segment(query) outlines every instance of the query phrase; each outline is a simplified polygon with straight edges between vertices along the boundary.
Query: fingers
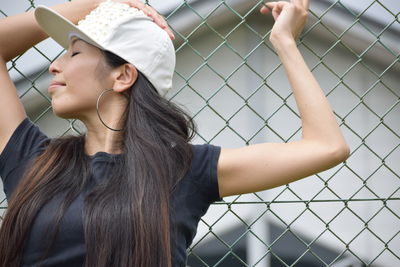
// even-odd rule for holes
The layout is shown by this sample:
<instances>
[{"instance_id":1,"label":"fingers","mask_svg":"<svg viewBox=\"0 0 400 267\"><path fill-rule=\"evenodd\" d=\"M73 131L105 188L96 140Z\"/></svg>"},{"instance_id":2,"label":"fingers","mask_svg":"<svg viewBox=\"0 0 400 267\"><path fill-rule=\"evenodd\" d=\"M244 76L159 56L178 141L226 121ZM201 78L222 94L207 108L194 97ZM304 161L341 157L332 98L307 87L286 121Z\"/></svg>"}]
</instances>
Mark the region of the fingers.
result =
<instances>
[{"instance_id":1,"label":"fingers","mask_svg":"<svg viewBox=\"0 0 400 267\"><path fill-rule=\"evenodd\" d=\"M284 1L280 1L278 2L268 2L264 4L263 5L260 10L261 13L266 14L270 12L272 12L273 16L275 14L274 18L280 13L284 6L285 5L289 3Z\"/></svg>"},{"instance_id":2,"label":"fingers","mask_svg":"<svg viewBox=\"0 0 400 267\"><path fill-rule=\"evenodd\" d=\"M270 3L266 3L261 7L260 11L262 14L266 14L272 11L272 8L268 5L270 5Z\"/></svg>"},{"instance_id":3,"label":"fingers","mask_svg":"<svg viewBox=\"0 0 400 267\"><path fill-rule=\"evenodd\" d=\"M309 6L309 0L292 0L293 5L294 4L302 7L306 10L308 10Z\"/></svg>"},{"instance_id":4,"label":"fingers","mask_svg":"<svg viewBox=\"0 0 400 267\"><path fill-rule=\"evenodd\" d=\"M284 1L270 2L264 3L260 10L261 14L267 14L271 12L275 20L276 20L286 5L288 5L292 4L297 6L307 11L309 6L309 0L290 0L290 2Z\"/></svg>"},{"instance_id":5,"label":"fingers","mask_svg":"<svg viewBox=\"0 0 400 267\"><path fill-rule=\"evenodd\" d=\"M122 0L117 0L115 1L127 4L132 7L136 8L140 10L144 10L143 11L147 16L146 8L145 4L140 1L136 1Z\"/></svg>"},{"instance_id":6,"label":"fingers","mask_svg":"<svg viewBox=\"0 0 400 267\"><path fill-rule=\"evenodd\" d=\"M157 24L167 32L173 41L175 38L175 37L173 33L169 28L167 23L163 16L158 13L153 7L146 5L145 6L145 11L146 15L150 16L156 24Z\"/></svg>"},{"instance_id":7,"label":"fingers","mask_svg":"<svg viewBox=\"0 0 400 267\"><path fill-rule=\"evenodd\" d=\"M278 17L284 8L284 6L288 4L287 2L278 2L274 7L272 11L272 14L274 18L274 20L277 20Z\"/></svg>"},{"instance_id":8,"label":"fingers","mask_svg":"<svg viewBox=\"0 0 400 267\"><path fill-rule=\"evenodd\" d=\"M282 11L285 5L289 4L289 3L284 1L280 1L278 2L269 2L264 4L260 10L261 13L266 14L270 12L272 12L272 16L274 17L274 20L276 20Z\"/></svg>"}]
</instances>

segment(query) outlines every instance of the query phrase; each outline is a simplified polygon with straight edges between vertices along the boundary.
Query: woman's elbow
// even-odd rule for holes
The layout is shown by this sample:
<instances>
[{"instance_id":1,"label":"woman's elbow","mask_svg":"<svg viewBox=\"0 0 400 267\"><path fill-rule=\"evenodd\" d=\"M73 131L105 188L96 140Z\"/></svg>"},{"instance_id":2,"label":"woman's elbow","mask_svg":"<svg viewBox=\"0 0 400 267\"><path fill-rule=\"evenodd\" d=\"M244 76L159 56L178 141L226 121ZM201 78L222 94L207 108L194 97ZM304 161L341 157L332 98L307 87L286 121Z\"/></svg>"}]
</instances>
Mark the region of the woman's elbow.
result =
<instances>
[{"instance_id":1,"label":"woman's elbow","mask_svg":"<svg viewBox=\"0 0 400 267\"><path fill-rule=\"evenodd\" d=\"M333 161L337 164L339 164L347 160L350 154L350 148L348 144L344 142L339 144L338 144L331 147L330 152L330 156Z\"/></svg>"}]
</instances>

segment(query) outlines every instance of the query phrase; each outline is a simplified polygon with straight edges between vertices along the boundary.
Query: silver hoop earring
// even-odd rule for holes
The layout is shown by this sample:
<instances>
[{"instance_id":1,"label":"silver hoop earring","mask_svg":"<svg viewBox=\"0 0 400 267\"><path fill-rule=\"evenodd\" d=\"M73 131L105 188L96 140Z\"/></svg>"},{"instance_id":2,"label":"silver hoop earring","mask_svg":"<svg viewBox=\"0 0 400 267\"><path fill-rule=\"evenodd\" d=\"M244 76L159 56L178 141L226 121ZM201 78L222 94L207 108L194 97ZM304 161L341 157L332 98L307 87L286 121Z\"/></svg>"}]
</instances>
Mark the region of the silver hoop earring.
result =
<instances>
[{"instance_id":1,"label":"silver hoop earring","mask_svg":"<svg viewBox=\"0 0 400 267\"><path fill-rule=\"evenodd\" d=\"M125 129L114 129L106 125L102 119L101 118L99 112L99 102L104 93L108 92L109 91L114 89L107 89L105 90L101 93L97 99L96 107L97 113L98 116L100 120L103 124L104 126L111 130L116 131L122 131Z\"/></svg>"}]
</instances>

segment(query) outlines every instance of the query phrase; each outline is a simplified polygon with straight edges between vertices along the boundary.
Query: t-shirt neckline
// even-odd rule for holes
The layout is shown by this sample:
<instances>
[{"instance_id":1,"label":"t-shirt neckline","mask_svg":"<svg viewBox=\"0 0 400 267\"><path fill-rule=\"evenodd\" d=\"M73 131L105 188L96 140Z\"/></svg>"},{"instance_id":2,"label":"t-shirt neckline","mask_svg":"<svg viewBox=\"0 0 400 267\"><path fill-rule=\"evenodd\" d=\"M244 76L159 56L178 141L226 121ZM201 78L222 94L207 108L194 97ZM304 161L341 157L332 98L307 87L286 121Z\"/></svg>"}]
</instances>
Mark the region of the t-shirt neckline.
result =
<instances>
[{"instance_id":1,"label":"t-shirt neckline","mask_svg":"<svg viewBox=\"0 0 400 267\"><path fill-rule=\"evenodd\" d=\"M124 155L122 154L113 154L102 151L99 151L92 155L89 155L85 153L85 156L90 159L99 159L97 158L106 159L118 159L122 157Z\"/></svg>"}]
</instances>

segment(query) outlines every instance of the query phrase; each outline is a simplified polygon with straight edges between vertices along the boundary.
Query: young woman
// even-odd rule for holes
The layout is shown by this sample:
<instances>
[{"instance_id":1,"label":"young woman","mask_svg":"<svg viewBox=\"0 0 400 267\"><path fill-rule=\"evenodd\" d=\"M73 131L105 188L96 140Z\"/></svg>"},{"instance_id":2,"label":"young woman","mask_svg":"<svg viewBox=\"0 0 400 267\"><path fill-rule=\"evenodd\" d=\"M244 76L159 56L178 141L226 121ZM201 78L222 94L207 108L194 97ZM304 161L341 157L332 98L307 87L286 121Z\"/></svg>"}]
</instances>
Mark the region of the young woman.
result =
<instances>
[{"instance_id":1,"label":"young woman","mask_svg":"<svg viewBox=\"0 0 400 267\"><path fill-rule=\"evenodd\" d=\"M306 23L309 0L293 0L266 3L259 11L263 14L272 13L275 20L270 39L284 66L293 91L302 121L302 140L286 143L265 143L230 149L208 144L197 145L189 144L193 136L194 125L189 116L163 97L170 87L176 59L171 40L174 36L162 17L152 8L134 0L104 3L99 0L76 0L47 9L42 7L30 12L3 19L0 24L0 171L9 205L0 230L0 267L22 266L186 266L186 250L193 240L200 217L204 215L211 203L226 196L255 192L283 185L333 167L348 158L349 150L326 98L303 59L296 45L296 40ZM61 118L77 118L85 124L87 132L83 135L50 139L28 119L6 68L7 62L49 36L67 48L67 52L52 63L49 70L55 77L49 88L54 113ZM145 13L144 17L135 7Z\"/></svg>"}]
</instances>

